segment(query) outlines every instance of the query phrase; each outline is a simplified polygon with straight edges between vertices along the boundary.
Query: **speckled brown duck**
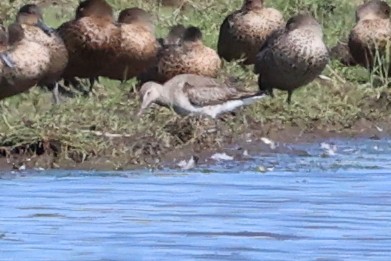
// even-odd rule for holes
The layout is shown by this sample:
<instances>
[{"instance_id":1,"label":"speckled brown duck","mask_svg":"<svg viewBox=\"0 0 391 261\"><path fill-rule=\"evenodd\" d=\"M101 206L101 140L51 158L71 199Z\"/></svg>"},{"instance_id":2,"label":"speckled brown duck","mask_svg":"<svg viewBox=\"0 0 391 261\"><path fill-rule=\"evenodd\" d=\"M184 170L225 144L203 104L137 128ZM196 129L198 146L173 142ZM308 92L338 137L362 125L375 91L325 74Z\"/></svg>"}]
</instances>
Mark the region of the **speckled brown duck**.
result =
<instances>
[{"instance_id":1,"label":"speckled brown duck","mask_svg":"<svg viewBox=\"0 0 391 261\"><path fill-rule=\"evenodd\" d=\"M158 43L154 33L154 28L153 19L151 15L142 9L138 8L129 8L121 11L118 18L118 26L120 30L120 37L119 42L120 44L117 48L110 65L101 75L112 79L124 81L136 76L143 72L150 67L156 62L156 57L158 50Z\"/></svg>"},{"instance_id":2,"label":"speckled brown duck","mask_svg":"<svg viewBox=\"0 0 391 261\"><path fill-rule=\"evenodd\" d=\"M391 50L390 46L391 40L391 27L390 16L391 8L386 2L378 0L371 0L359 6L356 11L356 24L349 34L349 48L352 55L356 62L362 66L372 70L374 63L374 58L377 52L383 60L389 60L391 57ZM384 57L387 53L390 57ZM389 73L391 73L391 66L389 69Z\"/></svg>"},{"instance_id":3,"label":"speckled brown duck","mask_svg":"<svg viewBox=\"0 0 391 261\"><path fill-rule=\"evenodd\" d=\"M274 31L284 26L284 20L282 14L277 10L273 8L268 8L264 6L264 0L245 0L240 10L238 10L227 16L221 25L220 30L218 44L218 54L227 61L238 60L236 59L244 58L244 64L253 64L260 47Z\"/></svg>"},{"instance_id":4,"label":"speckled brown duck","mask_svg":"<svg viewBox=\"0 0 391 261\"><path fill-rule=\"evenodd\" d=\"M15 23L8 27L8 39L4 37L4 27L1 31L2 36L0 38L8 40L7 44L3 41L2 51L0 55L0 100L26 91L30 88L34 86L48 73L50 64L50 50L46 47L34 41L27 40L24 35L24 30L20 24Z\"/></svg>"},{"instance_id":5,"label":"speckled brown duck","mask_svg":"<svg viewBox=\"0 0 391 261\"><path fill-rule=\"evenodd\" d=\"M204 45L202 41L202 34L199 28L191 26L186 29L181 44L172 46L165 48L161 51L158 63L158 73L162 81L166 81L179 74L193 74L211 77L216 77L218 74L221 67L221 61L216 51Z\"/></svg>"},{"instance_id":6,"label":"speckled brown duck","mask_svg":"<svg viewBox=\"0 0 391 261\"><path fill-rule=\"evenodd\" d=\"M21 25L24 31L25 38L30 41L34 41L43 45L50 50L50 64L48 73L40 80L39 85L46 86L53 91L55 102L58 103L59 99L57 91L58 83L65 68L68 62L68 53L64 43L60 36L55 31L44 24L41 10L36 4L28 4L21 7L18 12L15 22Z\"/></svg>"},{"instance_id":7,"label":"speckled brown duck","mask_svg":"<svg viewBox=\"0 0 391 261\"><path fill-rule=\"evenodd\" d=\"M112 7L104 0L85 0L78 5L76 12L75 19L61 25L58 29L58 31L64 42L69 54L69 62L63 74L64 79L73 79L74 77L85 78L95 78L101 75L102 71L110 64L112 58L115 54L117 49L120 45L121 33L118 26L114 22Z\"/></svg>"},{"instance_id":8,"label":"speckled brown duck","mask_svg":"<svg viewBox=\"0 0 391 261\"><path fill-rule=\"evenodd\" d=\"M259 86L261 90L273 95L273 88L284 90L288 92L287 102L290 103L292 92L296 89L311 82L323 71L329 60L329 55L328 50L323 41L323 33L321 25L310 15L300 14L289 19L285 28L273 34L264 45L257 56L255 67L255 72L259 74Z\"/></svg>"},{"instance_id":9,"label":"speckled brown duck","mask_svg":"<svg viewBox=\"0 0 391 261\"><path fill-rule=\"evenodd\" d=\"M181 45L186 29L182 24L177 24L179 25L172 26L169 31L166 37L157 39L158 44L159 48L156 57L156 63L155 63L145 71L137 76L138 84L138 88L144 83L150 81L161 82L162 84L165 80L165 77L160 76L158 73L158 66L157 61L165 54L168 49L178 47Z\"/></svg>"}]
</instances>

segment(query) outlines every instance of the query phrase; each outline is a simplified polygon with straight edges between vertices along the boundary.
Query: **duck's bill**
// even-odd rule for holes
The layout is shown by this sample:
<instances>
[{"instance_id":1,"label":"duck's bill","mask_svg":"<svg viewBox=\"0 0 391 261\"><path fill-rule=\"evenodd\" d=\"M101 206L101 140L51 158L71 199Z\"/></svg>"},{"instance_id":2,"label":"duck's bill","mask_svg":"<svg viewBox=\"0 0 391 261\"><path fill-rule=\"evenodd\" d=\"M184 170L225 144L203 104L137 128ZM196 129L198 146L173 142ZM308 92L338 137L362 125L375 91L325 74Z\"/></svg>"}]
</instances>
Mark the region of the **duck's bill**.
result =
<instances>
[{"instance_id":1,"label":"duck's bill","mask_svg":"<svg viewBox=\"0 0 391 261\"><path fill-rule=\"evenodd\" d=\"M39 28L45 33L49 36L51 36L53 34L54 30L55 29L51 28L45 24L42 20L39 20L37 24L35 25Z\"/></svg>"},{"instance_id":2,"label":"duck's bill","mask_svg":"<svg viewBox=\"0 0 391 261\"><path fill-rule=\"evenodd\" d=\"M4 64L8 67L13 68L15 67L15 63L13 61L9 56L7 52L2 52L4 53L0 53L0 58Z\"/></svg>"}]
</instances>

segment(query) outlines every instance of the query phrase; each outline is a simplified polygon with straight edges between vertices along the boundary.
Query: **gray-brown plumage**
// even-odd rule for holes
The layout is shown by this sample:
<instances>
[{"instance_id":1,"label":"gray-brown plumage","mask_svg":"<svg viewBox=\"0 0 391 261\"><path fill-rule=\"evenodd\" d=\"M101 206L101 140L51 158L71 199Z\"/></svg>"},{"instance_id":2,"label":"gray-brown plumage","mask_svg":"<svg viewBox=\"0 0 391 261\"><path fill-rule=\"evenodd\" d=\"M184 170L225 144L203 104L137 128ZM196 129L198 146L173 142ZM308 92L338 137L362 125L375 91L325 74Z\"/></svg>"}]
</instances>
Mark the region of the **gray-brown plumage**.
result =
<instances>
[{"instance_id":1,"label":"gray-brown plumage","mask_svg":"<svg viewBox=\"0 0 391 261\"><path fill-rule=\"evenodd\" d=\"M100 76L102 72L109 66L112 58L120 46L121 32L119 28L114 22L112 7L104 0L86 0L80 3L76 11L75 19L61 25L58 29L58 31L64 42L69 54L69 62L63 74L64 79L73 79L74 77L85 78L94 78Z\"/></svg>"},{"instance_id":2,"label":"gray-brown plumage","mask_svg":"<svg viewBox=\"0 0 391 261\"><path fill-rule=\"evenodd\" d=\"M221 61L216 51L204 45L202 41L202 32L196 27L188 27L185 32L181 44L171 46L162 49L159 55L159 60L157 64L159 77L163 82L170 79L175 76L181 74L193 74L211 77L216 77L221 67Z\"/></svg>"},{"instance_id":3,"label":"gray-brown plumage","mask_svg":"<svg viewBox=\"0 0 391 261\"><path fill-rule=\"evenodd\" d=\"M24 30L20 24L15 23L8 27L9 38L9 42L5 51L3 51L0 57L4 57L4 54L8 63L2 58L2 62L0 64L0 100L23 92L36 85L49 71L50 59L50 50L46 47L36 42L26 39L24 35Z\"/></svg>"},{"instance_id":4,"label":"gray-brown plumage","mask_svg":"<svg viewBox=\"0 0 391 261\"><path fill-rule=\"evenodd\" d=\"M145 109L149 107L152 103L156 103L162 106L173 108L176 113L183 116L190 114L201 114L208 115L214 118L221 113L231 111L241 106L248 105L266 96L257 92L241 91L229 85L222 83L216 79L208 77L191 74L182 74L174 77L162 85L154 82L148 82L143 85L140 92L142 103L139 115L143 113Z\"/></svg>"},{"instance_id":5,"label":"gray-brown plumage","mask_svg":"<svg viewBox=\"0 0 391 261\"><path fill-rule=\"evenodd\" d=\"M34 41L48 48L50 52L50 62L49 69L46 75L40 80L39 85L46 86L53 91L54 98L57 104L59 101L58 92L57 94L58 82L68 62L68 53L63 41L59 35L55 31L44 24L42 14L40 8L34 4L27 4L19 9L15 22L21 25L24 31L25 38L30 41Z\"/></svg>"},{"instance_id":6,"label":"gray-brown plumage","mask_svg":"<svg viewBox=\"0 0 391 261\"><path fill-rule=\"evenodd\" d=\"M284 20L282 14L277 10L273 8L265 8L263 0L244 0L243 6L238 10L227 16L221 25L220 30L218 44L218 54L227 61L238 60L236 59L244 58L244 64L252 64L255 62L255 58L260 48L271 34L276 30L284 26Z\"/></svg>"},{"instance_id":7,"label":"gray-brown plumage","mask_svg":"<svg viewBox=\"0 0 391 261\"><path fill-rule=\"evenodd\" d=\"M378 0L371 0L359 6L356 11L356 24L350 33L349 40L349 45L350 51L355 61L362 66L372 70L374 66L376 53L377 51L383 62L391 60L391 50L390 46L391 40L391 27L390 16L391 8L386 2ZM391 66L389 69L389 73L391 73ZM384 56L388 55L388 57Z\"/></svg>"},{"instance_id":8,"label":"gray-brown plumage","mask_svg":"<svg viewBox=\"0 0 391 261\"><path fill-rule=\"evenodd\" d=\"M156 61L156 57L158 49L158 45L157 40L154 34L154 28L153 19L151 15L142 9L138 8L129 8L121 11L118 20L118 26L120 30L120 45L115 50L115 56L112 57L110 65L100 74L111 79L125 81L140 74L157 62Z\"/></svg>"},{"instance_id":9,"label":"gray-brown plumage","mask_svg":"<svg viewBox=\"0 0 391 261\"><path fill-rule=\"evenodd\" d=\"M323 34L321 26L314 18L309 15L300 14L289 19L285 28L273 34L267 41L257 56L257 60L255 66L255 72L260 74L259 79L259 86L261 90L273 95L273 88L275 88L288 91L287 103L291 103L291 96L293 91L301 86L306 85L319 76L329 61L329 55L328 50L323 41Z\"/></svg>"}]
</instances>

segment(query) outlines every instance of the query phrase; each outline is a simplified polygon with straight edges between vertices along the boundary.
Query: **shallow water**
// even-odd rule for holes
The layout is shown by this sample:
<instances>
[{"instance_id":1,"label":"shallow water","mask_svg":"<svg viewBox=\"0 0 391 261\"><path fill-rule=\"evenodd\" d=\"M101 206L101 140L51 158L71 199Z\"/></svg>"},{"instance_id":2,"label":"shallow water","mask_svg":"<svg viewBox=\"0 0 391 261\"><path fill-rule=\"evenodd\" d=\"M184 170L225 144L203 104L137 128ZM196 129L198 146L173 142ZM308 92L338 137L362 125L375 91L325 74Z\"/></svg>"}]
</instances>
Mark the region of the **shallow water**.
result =
<instances>
[{"instance_id":1,"label":"shallow water","mask_svg":"<svg viewBox=\"0 0 391 261\"><path fill-rule=\"evenodd\" d=\"M190 171L180 171L164 170L156 172L143 171L127 172L78 172L64 171L3 173L0 177L0 260L294 260L390 260L391 234L391 140L374 141L370 140L346 141L336 141L337 152L323 150L319 144L311 144L291 146L308 152L307 156L279 155L254 155L246 162L221 162L210 168L203 167ZM264 173L257 171L259 165L270 171Z\"/></svg>"}]
</instances>

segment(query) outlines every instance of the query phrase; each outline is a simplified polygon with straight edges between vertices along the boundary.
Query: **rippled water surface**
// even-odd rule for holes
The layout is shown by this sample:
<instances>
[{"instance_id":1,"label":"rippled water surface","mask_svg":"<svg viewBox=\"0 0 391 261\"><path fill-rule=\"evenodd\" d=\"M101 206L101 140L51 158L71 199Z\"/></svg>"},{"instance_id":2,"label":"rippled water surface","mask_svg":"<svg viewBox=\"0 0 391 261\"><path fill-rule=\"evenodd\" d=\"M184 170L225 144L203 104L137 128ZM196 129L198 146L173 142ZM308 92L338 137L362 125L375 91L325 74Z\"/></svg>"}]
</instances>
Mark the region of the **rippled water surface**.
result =
<instances>
[{"instance_id":1,"label":"rippled water surface","mask_svg":"<svg viewBox=\"0 0 391 261\"><path fill-rule=\"evenodd\" d=\"M200 168L190 171L180 171L88 172L66 171L3 173L0 178L0 260L266 260L391 260L391 140L336 141L337 153L322 149L319 144L297 145L292 147L306 151L309 155L253 155L248 161L220 163L210 168ZM265 173L258 172L259 166L270 170Z\"/></svg>"}]
</instances>

